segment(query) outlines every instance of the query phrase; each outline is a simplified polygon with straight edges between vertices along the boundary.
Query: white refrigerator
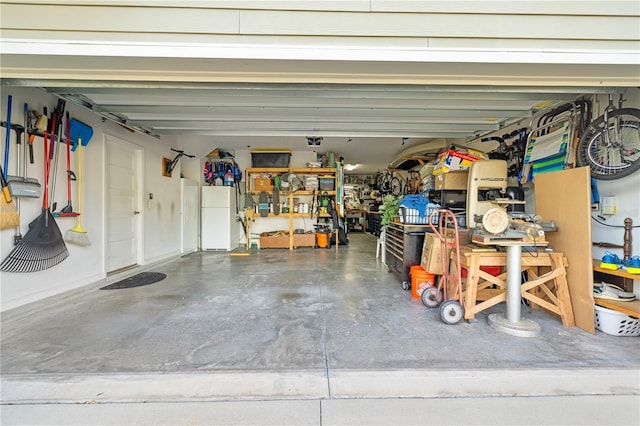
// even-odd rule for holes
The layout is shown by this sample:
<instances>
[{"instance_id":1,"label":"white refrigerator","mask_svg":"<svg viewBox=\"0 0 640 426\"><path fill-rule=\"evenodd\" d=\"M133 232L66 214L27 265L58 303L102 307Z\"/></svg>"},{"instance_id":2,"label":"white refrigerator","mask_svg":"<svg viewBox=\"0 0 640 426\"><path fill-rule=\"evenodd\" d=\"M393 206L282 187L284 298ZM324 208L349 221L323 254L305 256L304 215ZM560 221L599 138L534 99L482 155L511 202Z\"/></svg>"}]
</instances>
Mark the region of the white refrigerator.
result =
<instances>
[{"instance_id":1,"label":"white refrigerator","mask_svg":"<svg viewBox=\"0 0 640 426\"><path fill-rule=\"evenodd\" d=\"M236 191L235 187L223 186L207 186L202 187L201 238L201 250L232 250L239 246L238 242L240 235L240 222L236 221Z\"/></svg>"}]
</instances>

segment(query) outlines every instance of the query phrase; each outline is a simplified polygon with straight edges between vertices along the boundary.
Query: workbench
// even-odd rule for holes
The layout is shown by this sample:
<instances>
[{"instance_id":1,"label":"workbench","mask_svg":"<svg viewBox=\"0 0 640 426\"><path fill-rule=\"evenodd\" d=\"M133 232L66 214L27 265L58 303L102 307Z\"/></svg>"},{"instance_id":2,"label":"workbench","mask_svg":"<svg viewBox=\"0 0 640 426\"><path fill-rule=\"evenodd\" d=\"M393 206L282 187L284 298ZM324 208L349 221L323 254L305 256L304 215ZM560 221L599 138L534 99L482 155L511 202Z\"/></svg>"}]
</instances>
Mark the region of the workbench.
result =
<instances>
[{"instance_id":1,"label":"workbench","mask_svg":"<svg viewBox=\"0 0 640 426\"><path fill-rule=\"evenodd\" d=\"M519 256L519 266L513 275L517 278L517 283L511 287L516 289L517 300L509 301L512 311L517 306L518 312L507 312L508 316L507 321L516 324L520 321L519 315L520 297L524 298L530 302L532 307L540 307L560 316L563 326L575 326L574 319L566 278L567 261L561 252L537 252L525 253ZM478 313L501 302L507 302L508 298L507 293L509 285L507 281L508 270L497 276L493 276L479 268L483 266L499 266L505 269L508 265L508 255L504 252L474 252L462 246L461 251L461 266L467 269L468 273L463 293L465 309L464 319L471 320ZM520 276L525 270L528 274L529 280L520 286ZM545 274L540 274L539 267L548 270Z\"/></svg>"}]
</instances>

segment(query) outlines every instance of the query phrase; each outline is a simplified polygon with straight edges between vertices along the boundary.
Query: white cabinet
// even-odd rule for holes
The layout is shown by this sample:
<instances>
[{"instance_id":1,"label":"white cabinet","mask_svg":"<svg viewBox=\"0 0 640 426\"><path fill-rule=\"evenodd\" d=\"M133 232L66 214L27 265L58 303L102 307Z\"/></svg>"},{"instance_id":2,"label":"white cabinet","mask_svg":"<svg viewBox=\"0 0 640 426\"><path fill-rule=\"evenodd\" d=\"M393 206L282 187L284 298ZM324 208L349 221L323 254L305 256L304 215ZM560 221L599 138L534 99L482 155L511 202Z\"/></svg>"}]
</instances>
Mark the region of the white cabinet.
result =
<instances>
[{"instance_id":1,"label":"white cabinet","mask_svg":"<svg viewBox=\"0 0 640 426\"><path fill-rule=\"evenodd\" d=\"M238 241L240 229L238 220L236 222L236 191L235 187L222 186L207 186L202 188L201 243L202 250L232 250L239 246Z\"/></svg>"}]
</instances>

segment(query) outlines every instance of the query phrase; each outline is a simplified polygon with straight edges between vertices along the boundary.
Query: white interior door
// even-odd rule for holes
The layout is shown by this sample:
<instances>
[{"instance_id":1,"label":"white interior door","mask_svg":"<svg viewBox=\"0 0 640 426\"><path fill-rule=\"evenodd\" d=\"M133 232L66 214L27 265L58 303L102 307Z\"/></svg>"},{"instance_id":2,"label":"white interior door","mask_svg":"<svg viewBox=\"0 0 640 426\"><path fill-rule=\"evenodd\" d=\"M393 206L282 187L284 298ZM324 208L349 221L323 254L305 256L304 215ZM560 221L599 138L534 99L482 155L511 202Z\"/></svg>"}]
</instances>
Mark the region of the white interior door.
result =
<instances>
[{"instance_id":1,"label":"white interior door","mask_svg":"<svg viewBox=\"0 0 640 426\"><path fill-rule=\"evenodd\" d=\"M139 174L140 149L133 145L107 135L106 142L106 192L107 196L106 235L106 263L107 273L112 272L134 266L139 263L139 237L140 203L138 190Z\"/></svg>"}]
</instances>

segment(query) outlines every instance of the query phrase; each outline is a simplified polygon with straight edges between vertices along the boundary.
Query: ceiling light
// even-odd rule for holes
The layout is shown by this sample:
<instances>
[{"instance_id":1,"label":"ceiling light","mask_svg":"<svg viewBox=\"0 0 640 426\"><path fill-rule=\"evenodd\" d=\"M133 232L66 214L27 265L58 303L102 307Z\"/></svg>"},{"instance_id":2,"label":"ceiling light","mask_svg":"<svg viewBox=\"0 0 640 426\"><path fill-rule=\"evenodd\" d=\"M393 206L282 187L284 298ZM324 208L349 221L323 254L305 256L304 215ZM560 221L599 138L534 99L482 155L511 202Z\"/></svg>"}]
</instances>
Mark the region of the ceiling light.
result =
<instances>
[{"instance_id":1,"label":"ceiling light","mask_svg":"<svg viewBox=\"0 0 640 426\"><path fill-rule=\"evenodd\" d=\"M359 165L360 164L347 164L344 167L346 172L347 171L352 171L356 169Z\"/></svg>"}]
</instances>

